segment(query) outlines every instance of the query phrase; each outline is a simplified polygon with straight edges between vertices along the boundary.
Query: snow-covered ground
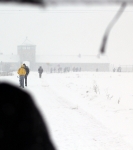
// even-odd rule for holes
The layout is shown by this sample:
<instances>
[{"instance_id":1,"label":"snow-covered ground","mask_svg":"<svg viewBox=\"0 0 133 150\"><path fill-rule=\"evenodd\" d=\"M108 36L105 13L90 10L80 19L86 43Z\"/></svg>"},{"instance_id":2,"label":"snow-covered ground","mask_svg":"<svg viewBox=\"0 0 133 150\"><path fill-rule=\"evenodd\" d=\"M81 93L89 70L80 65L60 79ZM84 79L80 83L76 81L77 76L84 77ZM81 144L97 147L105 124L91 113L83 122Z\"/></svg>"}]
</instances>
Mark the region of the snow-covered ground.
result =
<instances>
[{"instance_id":1,"label":"snow-covered ground","mask_svg":"<svg viewBox=\"0 0 133 150\"><path fill-rule=\"evenodd\" d=\"M41 80L38 76L38 72L30 72L30 75L28 77L28 86L24 89L32 94L36 103L45 119L47 122L51 136L51 137L57 148L57 150L133 150L133 146L132 142L133 136L133 73L117 73L105 72L107 73L99 72L90 72L52 73L54 74L43 73ZM1 76L0 81L8 81L17 85L18 83L17 72L12 76Z\"/></svg>"}]
</instances>

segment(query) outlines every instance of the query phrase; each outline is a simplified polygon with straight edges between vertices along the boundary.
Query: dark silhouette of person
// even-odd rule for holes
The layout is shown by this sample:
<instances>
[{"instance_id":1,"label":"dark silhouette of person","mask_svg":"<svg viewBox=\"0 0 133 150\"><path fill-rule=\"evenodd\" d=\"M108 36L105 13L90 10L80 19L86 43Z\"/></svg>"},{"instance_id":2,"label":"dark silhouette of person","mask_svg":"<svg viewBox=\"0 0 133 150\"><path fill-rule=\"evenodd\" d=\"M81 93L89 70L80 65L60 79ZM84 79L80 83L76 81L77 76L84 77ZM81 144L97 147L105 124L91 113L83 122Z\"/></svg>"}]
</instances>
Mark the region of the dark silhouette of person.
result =
<instances>
[{"instance_id":1,"label":"dark silhouette of person","mask_svg":"<svg viewBox=\"0 0 133 150\"><path fill-rule=\"evenodd\" d=\"M43 119L32 98L27 92L20 88L5 82L6 83L0 83L0 112L0 150L55 150L55 148L50 138L46 124Z\"/></svg>"},{"instance_id":2,"label":"dark silhouette of person","mask_svg":"<svg viewBox=\"0 0 133 150\"><path fill-rule=\"evenodd\" d=\"M38 68L39 78L41 78L43 72L43 68L41 66Z\"/></svg>"},{"instance_id":3,"label":"dark silhouette of person","mask_svg":"<svg viewBox=\"0 0 133 150\"><path fill-rule=\"evenodd\" d=\"M25 65L27 64L23 64L26 71L25 78L24 76L25 82L25 86L27 86L27 78L30 71L29 67L27 66Z\"/></svg>"}]
</instances>

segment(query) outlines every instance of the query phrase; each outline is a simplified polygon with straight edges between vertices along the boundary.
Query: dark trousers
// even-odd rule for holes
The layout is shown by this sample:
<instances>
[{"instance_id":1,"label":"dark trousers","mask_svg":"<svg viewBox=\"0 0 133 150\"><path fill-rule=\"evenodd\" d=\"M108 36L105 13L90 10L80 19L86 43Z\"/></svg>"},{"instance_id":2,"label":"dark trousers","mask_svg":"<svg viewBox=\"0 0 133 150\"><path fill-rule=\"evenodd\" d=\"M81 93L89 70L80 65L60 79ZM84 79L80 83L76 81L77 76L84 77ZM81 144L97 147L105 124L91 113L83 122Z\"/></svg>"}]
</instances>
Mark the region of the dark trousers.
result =
<instances>
[{"instance_id":1,"label":"dark trousers","mask_svg":"<svg viewBox=\"0 0 133 150\"><path fill-rule=\"evenodd\" d=\"M42 74L43 73L39 73L39 78L41 78Z\"/></svg>"},{"instance_id":2,"label":"dark trousers","mask_svg":"<svg viewBox=\"0 0 133 150\"><path fill-rule=\"evenodd\" d=\"M27 75L25 75L25 86L27 86Z\"/></svg>"},{"instance_id":3,"label":"dark trousers","mask_svg":"<svg viewBox=\"0 0 133 150\"><path fill-rule=\"evenodd\" d=\"M20 75L19 78L20 83L20 87L23 87L24 89L24 75Z\"/></svg>"}]
</instances>

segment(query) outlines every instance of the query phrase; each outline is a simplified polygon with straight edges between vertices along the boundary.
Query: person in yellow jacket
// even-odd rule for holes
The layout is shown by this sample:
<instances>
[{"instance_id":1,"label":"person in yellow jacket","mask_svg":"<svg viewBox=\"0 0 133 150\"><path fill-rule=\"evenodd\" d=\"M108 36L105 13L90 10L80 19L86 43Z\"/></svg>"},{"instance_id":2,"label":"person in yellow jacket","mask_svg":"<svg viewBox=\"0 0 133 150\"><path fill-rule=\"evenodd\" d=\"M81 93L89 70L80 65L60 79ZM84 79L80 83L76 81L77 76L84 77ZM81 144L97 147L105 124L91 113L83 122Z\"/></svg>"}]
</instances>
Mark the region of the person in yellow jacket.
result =
<instances>
[{"instance_id":1,"label":"person in yellow jacket","mask_svg":"<svg viewBox=\"0 0 133 150\"><path fill-rule=\"evenodd\" d=\"M26 71L24 65L20 65L22 66L18 69L17 73L19 74L20 87L24 88L24 78L26 74Z\"/></svg>"}]
</instances>

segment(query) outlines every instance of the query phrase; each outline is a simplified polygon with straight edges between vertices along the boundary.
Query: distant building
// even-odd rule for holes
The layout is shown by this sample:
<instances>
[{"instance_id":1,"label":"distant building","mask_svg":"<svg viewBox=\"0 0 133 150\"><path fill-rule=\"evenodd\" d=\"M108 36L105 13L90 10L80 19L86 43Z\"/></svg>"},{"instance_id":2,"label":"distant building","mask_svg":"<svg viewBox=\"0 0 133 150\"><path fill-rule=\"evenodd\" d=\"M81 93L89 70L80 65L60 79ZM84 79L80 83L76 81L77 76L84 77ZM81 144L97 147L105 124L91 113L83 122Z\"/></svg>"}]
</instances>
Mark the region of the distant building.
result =
<instances>
[{"instance_id":1,"label":"distant building","mask_svg":"<svg viewBox=\"0 0 133 150\"><path fill-rule=\"evenodd\" d=\"M51 72L59 72L57 71L63 72L65 69L65 72L72 71L76 71L74 72L81 71L97 71L98 69L98 72L103 71L101 72L108 71L109 71L110 65L110 64L106 56L102 56L98 57L95 55L80 55L82 54L76 55L36 55L36 45L33 44L32 45L26 37L26 39L22 44L17 46L17 55L12 54L10 55L0 55L0 68L2 71L6 71L9 70L14 71L18 69L23 62L27 62L29 66L32 71L37 71L38 67L41 66L43 67L44 71L49 72L52 70L55 70Z\"/></svg>"},{"instance_id":2,"label":"distant building","mask_svg":"<svg viewBox=\"0 0 133 150\"><path fill-rule=\"evenodd\" d=\"M49 71L51 67L52 68L56 68L54 69L58 70L58 68L69 68L69 71L74 71L73 69L75 68L75 72L78 71L97 71L98 69L99 73L101 71L109 71L110 64L109 63L107 57L104 56L99 58L96 56L86 56L84 55L80 57L77 55L57 55L53 56L49 55L42 56L37 55L36 58L36 64L37 66L40 65L44 68L45 71Z\"/></svg>"},{"instance_id":3,"label":"distant building","mask_svg":"<svg viewBox=\"0 0 133 150\"><path fill-rule=\"evenodd\" d=\"M30 65L31 70L34 70L34 67L36 62L35 58L36 60L36 45L31 44L27 38L26 39L21 45L17 46L17 51L19 59L19 63L21 64L26 61L28 61Z\"/></svg>"}]
</instances>

